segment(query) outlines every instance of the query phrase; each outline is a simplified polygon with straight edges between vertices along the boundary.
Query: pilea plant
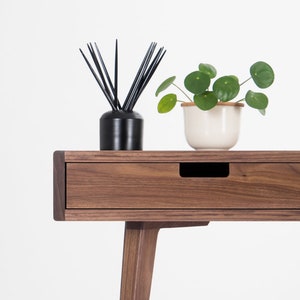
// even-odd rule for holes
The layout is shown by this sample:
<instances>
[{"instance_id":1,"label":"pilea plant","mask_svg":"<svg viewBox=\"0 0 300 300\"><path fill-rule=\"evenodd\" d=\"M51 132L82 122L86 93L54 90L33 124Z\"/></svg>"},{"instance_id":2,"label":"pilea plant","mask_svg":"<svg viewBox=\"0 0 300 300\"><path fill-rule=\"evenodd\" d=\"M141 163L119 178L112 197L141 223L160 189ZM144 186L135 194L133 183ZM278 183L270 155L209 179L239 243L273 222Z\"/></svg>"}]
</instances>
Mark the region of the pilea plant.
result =
<instances>
[{"instance_id":1,"label":"pilea plant","mask_svg":"<svg viewBox=\"0 0 300 300\"><path fill-rule=\"evenodd\" d=\"M172 76L161 83L155 94L157 96L172 85L176 87L189 101L194 102L197 107L203 110L209 110L216 106L218 102L227 102L236 98L239 94L241 86L252 79L258 88L265 89L272 85L274 78L274 72L271 66L265 62L259 61L250 66L250 77L242 82L240 82L237 76L233 75L223 76L215 80L210 91L211 80L215 78L217 74L216 68L210 64L199 63L198 70L192 72L185 77L184 84L186 90L193 94L191 97L175 83L176 76ZM261 114L265 115L266 109L268 105L268 98L264 93L248 90L243 98L236 101L237 102L245 101L247 105L255 109L259 110ZM172 110L175 106L177 102L185 102L187 101L180 100L176 94L170 93L161 98L158 104L158 113L166 113Z\"/></svg>"}]
</instances>

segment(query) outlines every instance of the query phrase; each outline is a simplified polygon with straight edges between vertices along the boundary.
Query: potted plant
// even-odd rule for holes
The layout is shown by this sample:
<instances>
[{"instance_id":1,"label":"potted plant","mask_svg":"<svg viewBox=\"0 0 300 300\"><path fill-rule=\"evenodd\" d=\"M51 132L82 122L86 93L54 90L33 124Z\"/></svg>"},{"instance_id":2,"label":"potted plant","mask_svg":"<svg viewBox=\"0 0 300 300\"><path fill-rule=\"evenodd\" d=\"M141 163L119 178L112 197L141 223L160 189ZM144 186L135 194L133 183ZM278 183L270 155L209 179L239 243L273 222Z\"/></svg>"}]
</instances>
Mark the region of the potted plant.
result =
<instances>
[{"instance_id":1,"label":"potted plant","mask_svg":"<svg viewBox=\"0 0 300 300\"><path fill-rule=\"evenodd\" d=\"M265 89L272 85L274 78L274 71L270 65L263 61L259 61L251 65L250 70L250 77L244 81L240 82L237 76L233 75L223 76L216 79L217 72L215 67L210 64L199 63L198 70L189 73L184 80L184 85L189 94L175 83L176 75L165 80L158 88L155 94L157 96L163 91L172 86L179 90L186 99L182 100L174 93L170 93L163 96L160 100L157 107L159 113L166 113L172 110L179 101L184 110L185 136L190 146L197 150L204 149L212 149L227 150L233 147L237 142L239 133L241 108L246 104L250 107L256 109L264 116L268 105L268 98L264 93L250 90L247 91L242 98L235 100L240 93L240 87L250 80L254 81L255 85L261 89Z\"/></svg>"}]
</instances>

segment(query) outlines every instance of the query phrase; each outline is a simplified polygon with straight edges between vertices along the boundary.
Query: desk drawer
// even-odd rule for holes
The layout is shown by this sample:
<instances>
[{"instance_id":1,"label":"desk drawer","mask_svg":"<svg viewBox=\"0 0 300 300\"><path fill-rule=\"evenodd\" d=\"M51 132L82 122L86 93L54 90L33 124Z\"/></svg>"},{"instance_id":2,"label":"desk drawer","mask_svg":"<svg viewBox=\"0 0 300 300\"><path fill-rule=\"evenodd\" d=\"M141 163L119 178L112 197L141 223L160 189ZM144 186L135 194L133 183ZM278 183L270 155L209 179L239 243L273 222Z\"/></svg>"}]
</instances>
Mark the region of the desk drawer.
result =
<instances>
[{"instance_id":1,"label":"desk drawer","mask_svg":"<svg viewBox=\"0 0 300 300\"><path fill-rule=\"evenodd\" d=\"M66 208L115 209L129 208L142 209L210 209L242 208L265 209L290 209L300 208L300 163L223 163L219 164L209 163L197 163L185 164L176 162L166 163L91 163L66 163Z\"/></svg>"}]
</instances>

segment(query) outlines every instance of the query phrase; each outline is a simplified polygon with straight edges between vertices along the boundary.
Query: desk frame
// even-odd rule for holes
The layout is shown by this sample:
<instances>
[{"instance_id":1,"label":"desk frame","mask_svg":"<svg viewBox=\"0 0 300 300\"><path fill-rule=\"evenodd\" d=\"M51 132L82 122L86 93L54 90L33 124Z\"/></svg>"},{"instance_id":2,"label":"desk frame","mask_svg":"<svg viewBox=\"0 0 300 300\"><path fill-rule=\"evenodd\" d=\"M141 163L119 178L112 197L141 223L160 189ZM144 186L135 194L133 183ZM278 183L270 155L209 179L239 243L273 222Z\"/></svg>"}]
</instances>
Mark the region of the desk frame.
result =
<instances>
[{"instance_id":1,"label":"desk frame","mask_svg":"<svg viewBox=\"0 0 300 300\"><path fill-rule=\"evenodd\" d=\"M120 300L148 300L150 296L153 269L157 236L160 228L195 226L205 226L211 221L300 221L300 151L173 151L55 151L54 156L54 219L58 221L125 221L122 275ZM145 188L147 201L136 195L133 189L124 195L124 199L114 192L114 185L107 193L106 197L98 196L103 186L99 187L107 177L107 170L103 172L108 163L113 165L113 170L117 171L118 176L130 186L135 178L127 180L126 172L137 172L137 176L145 175L148 181L140 181L147 185L149 180L153 186L157 185L161 191L164 180L168 182L167 177L171 175L175 182L174 189L179 190L191 187L191 194L185 203L170 190L160 194L161 199L151 201L151 185ZM205 190L208 182L207 178L199 179L181 179L177 174L173 174L179 163L229 163L232 172L226 179L211 179L216 188L209 187ZM199 182L202 192L197 200L197 191L194 186ZM226 191L227 188L231 191L220 198L220 189ZM210 199L209 193L218 200ZM169 199L174 195L174 202ZM110 206L110 195L113 199ZM235 189L239 196L234 195ZM181 180L186 180L183 186ZM230 190L230 186L235 188Z\"/></svg>"}]
</instances>

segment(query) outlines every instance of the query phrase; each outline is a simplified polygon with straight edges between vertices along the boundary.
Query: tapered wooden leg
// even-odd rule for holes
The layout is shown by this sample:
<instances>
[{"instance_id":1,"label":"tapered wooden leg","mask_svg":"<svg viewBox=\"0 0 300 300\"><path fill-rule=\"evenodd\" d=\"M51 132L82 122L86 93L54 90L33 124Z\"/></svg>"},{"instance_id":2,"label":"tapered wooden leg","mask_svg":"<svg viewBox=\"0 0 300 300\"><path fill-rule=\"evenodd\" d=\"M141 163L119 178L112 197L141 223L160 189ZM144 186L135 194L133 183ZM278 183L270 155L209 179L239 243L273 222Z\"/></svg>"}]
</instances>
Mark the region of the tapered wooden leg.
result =
<instances>
[{"instance_id":1,"label":"tapered wooden leg","mask_svg":"<svg viewBox=\"0 0 300 300\"><path fill-rule=\"evenodd\" d=\"M123 258L121 289L120 300L149 300L150 296L152 277L154 262L157 238L160 228L180 227L191 226L203 226L208 224L208 222L129 222L125 222L125 228Z\"/></svg>"},{"instance_id":2,"label":"tapered wooden leg","mask_svg":"<svg viewBox=\"0 0 300 300\"><path fill-rule=\"evenodd\" d=\"M150 293L156 245L157 237L159 230L159 228L155 226L151 226L151 223L137 222L126 222L125 227L122 274L121 291L121 300L144 300L149 299Z\"/></svg>"}]
</instances>

